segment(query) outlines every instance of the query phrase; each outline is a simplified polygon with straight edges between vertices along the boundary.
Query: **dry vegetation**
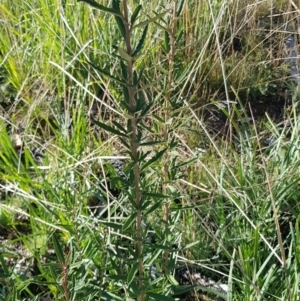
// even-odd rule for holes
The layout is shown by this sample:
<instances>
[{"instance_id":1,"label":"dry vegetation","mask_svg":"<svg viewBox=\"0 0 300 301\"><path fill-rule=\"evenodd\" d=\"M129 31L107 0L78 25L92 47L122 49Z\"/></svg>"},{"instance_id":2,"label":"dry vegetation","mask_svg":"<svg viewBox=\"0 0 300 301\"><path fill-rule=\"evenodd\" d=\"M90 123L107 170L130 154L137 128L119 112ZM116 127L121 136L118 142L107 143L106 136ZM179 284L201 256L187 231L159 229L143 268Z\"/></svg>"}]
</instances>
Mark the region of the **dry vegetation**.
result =
<instances>
[{"instance_id":1,"label":"dry vegetation","mask_svg":"<svg viewBox=\"0 0 300 301\"><path fill-rule=\"evenodd\" d=\"M90 1L2 0L0 7L0 300L10 301L21 300L191 300L268 300L297 301L299 288L299 166L299 135L297 62L300 1L193 1L148 1ZM198 287L184 287L192 282L183 280L178 271L185 266L228 286L229 290L225 292L197 281ZM289 38L295 45L288 44Z\"/></svg>"}]
</instances>

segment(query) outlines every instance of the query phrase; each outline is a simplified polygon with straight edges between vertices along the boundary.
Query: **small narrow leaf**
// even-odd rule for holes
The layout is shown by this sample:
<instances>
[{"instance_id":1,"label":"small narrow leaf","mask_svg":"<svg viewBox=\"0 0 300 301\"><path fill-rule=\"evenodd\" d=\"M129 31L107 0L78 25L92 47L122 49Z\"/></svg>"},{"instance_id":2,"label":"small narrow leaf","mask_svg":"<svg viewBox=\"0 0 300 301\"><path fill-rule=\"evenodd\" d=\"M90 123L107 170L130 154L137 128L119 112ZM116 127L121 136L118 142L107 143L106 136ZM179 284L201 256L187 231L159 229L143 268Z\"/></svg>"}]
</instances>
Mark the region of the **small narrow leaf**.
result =
<instances>
[{"instance_id":1,"label":"small narrow leaf","mask_svg":"<svg viewBox=\"0 0 300 301\"><path fill-rule=\"evenodd\" d=\"M175 166L174 165L174 169L178 169L190 164L197 160L197 158L193 158L191 159L186 161L181 163L182 164L179 164Z\"/></svg>"},{"instance_id":2,"label":"small narrow leaf","mask_svg":"<svg viewBox=\"0 0 300 301\"><path fill-rule=\"evenodd\" d=\"M169 53L171 48L170 45L170 36L168 31L165 31L164 34L164 40L165 46L164 44L166 52Z\"/></svg>"},{"instance_id":3,"label":"small narrow leaf","mask_svg":"<svg viewBox=\"0 0 300 301\"><path fill-rule=\"evenodd\" d=\"M157 69L166 75L170 74L169 73L169 71L164 68L159 64L157 64L156 67ZM168 52L165 48L166 55Z\"/></svg>"},{"instance_id":4,"label":"small narrow leaf","mask_svg":"<svg viewBox=\"0 0 300 301\"><path fill-rule=\"evenodd\" d=\"M185 31L183 28L179 33L176 39L176 43L179 44L181 40L184 35Z\"/></svg>"},{"instance_id":5,"label":"small narrow leaf","mask_svg":"<svg viewBox=\"0 0 300 301\"><path fill-rule=\"evenodd\" d=\"M130 145L127 143L128 142L123 139L124 138L119 137L119 139L124 146L129 150L131 149Z\"/></svg>"},{"instance_id":6,"label":"small narrow leaf","mask_svg":"<svg viewBox=\"0 0 300 301\"><path fill-rule=\"evenodd\" d=\"M177 16L180 16L182 12L182 10L186 1L187 0L181 0L177 6Z\"/></svg>"},{"instance_id":7,"label":"small narrow leaf","mask_svg":"<svg viewBox=\"0 0 300 301\"><path fill-rule=\"evenodd\" d=\"M118 49L120 56L124 59L129 62L132 61L132 57L123 49L120 47L118 47Z\"/></svg>"},{"instance_id":8,"label":"small narrow leaf","mask_svg":"<svg viewBox=\"0 0 300 301\"><path fill-rule=\"evenodd\" d=\"M127 284L131 284L135 277L135 276L138 271L138 263L135 263L130 270L127 277Z\"/></svg>"},{"instance_id":9,"label":"small narrow leaf","mask_svg":"<svg viewBox=\"0 0 300 301\"><path fill-rule=\"evenodd\" d=\"M123 85L125 84L124 81L120 80L120 79L113 76L109 73L103 69L102 69L99 67L88 61L88 64L92 66L95 69L101 73L107 76L113 80Z\"/></svg>"},{"instance_id":10,"label":"small narrow leaf","mask_svg":"<svg viewBox=\"0 0 300 301\"><path fill-rule=\"evenodd\" d=\"M59 261L61 264L65 263L65 259L63 253L63 251L61 247L58 239L56 234L54 232L53 237L53 245L54 249Z\"/></svg>"},{"instance_id":11,"label":"small narrow leaf","mask_svg":"<svg viewBox=\"0 0 300 301\"><path fill-rule=\"evenodd\" d=\"M116 16L120 16L119 12L113 9L107 7L100 4L95 1L91 0L76 0L79 2L84 2L88 4L94 8L95 8L102 11L107 12Z\"/></svg>"},{"instance_id":12,"label":"small narrow leaf","mask_svg":"<svg viewBox=\"0 0 300 301\"><path fill-rule=\"evenodd\" d=\"M148 28L148 24L147 24L144 29L140 40L135 50L132 55L133 55L133 57L137 56L142 49L144 45L146 38Z\"/></svg>"},{"instance_id":13,"label":"small narrow leaf","mask_svg":"<svg viewBox=\"0 0 300 301\"><path fill-rule=\"evenodd\" d=\"M134 70L133 77L133 85L136 86L138 85L138 76L136 70Z\"/></svg>"},{"instance_id":14,"label":"small narrow leaf","mask_svg":"<svg viewBox=\"0 0 300 301\"><path fill-rule=\"evenodd\" d=\"M149 141L147 142L141 143L140 146L151 146L161 144L165 142L166 141Z\"/></svg>"},{"instance_id":15,"label":"small narrow leaf","mask_svg":"<svg viewBox=\"0 0 300 301\"><path fill-rule=\"evenodd\" d=\"M118 15L115 15L115 19L122 36L124 40L126 39L126 35L125 26L123 19L123 17L120 10L120 1L118 0L113 0L112 2L112 6L113 10L119 13Z\"/></svg>"},{"instance_id":16,"label":"small narrow leaf","mask_svg":"<svg viewBox=\"0 0 300 301\"><path fill-rule=\"evenodd\" d=\"M102 221L103 224L109 227L117 230L121 230L122 228L122 224L120 224L109 222Z\"/></svg>"},{"instance_id":17,"label":"small narrow leaf","mask_svg":"<svg viewBox=\"0 0 300 301\"><path fill-rule=\"evenodd\" d=\"M145 213L145 216L149 216L147 215L153 212L159 207L161 206L163 200L161 198L160 200L156 200L154 205L148 209ZM141 208L144 210L147 208Z\"/></svg>"},{"instance_id":18,"label":"small narrow leaf","mask_svg":"<svg viewBox=\"0 0 300 301\"><path fill-rule=\"evenodd\" d=\"M118 135L118 136L127 137L127 135L107 125L103 123L96 120L92 119L93 124L94 123L101 128L111 133Z\"/></svg>"},{"instance_id":19,"label":"small narrow leaf","mask_svg":"<svg viewBox=\"0 0 300 301\"><path fill-rule=\"evenodd\" d=\"M126 39L126 35L125 26L122 18L121 18L117 16L115 16L115 19L121 34L124 40Z\"/></svg>"},{"instance_id":20,"label":"small narrow leaf","mask_svg":"<svg viewBox=\"0 0 300 301\"><path fill-rule=\"evenodd\" d=\"M125 65L124 61L120 59L120 63L122 74L124 79L127 80L128 76L127 70L127 66Z\"/></svg>"},{"instance_id":21,"label":"small narrow leaf","mask_svg":"<svg viewBox=\"0 0 300 301\"><path fill-rule=\"evenodd\" d=\"M131 17L131 26L133 26L137 18L139 13L142 8L142 5L138 5L135 9Z\"/></svg>"},{"instance_id":22,"label":"small narrow leaf","mask_svg":"<svg viewBox=\"0 0 300 301\"><path fill-rule=\"evenodd\" d=\"M135 221L136 219L136 215L135 213L133 214L128 218L127 219L124 223L123 226L123 231L125 231L129 229Z\"/></svg>"},{"instance_id":23,"label":"small narrow leaf","mask_svg":"<svg viewBox=\"0 0 300 301\"><path fill-rule=\"evenodd\" d=\"M145 169L152 164L160 159L164 154L167 150L169 148L167 148L163 149L162 151L160 151L156 154L148 161L141 167L141 171Z\"/></svg>"},{"instance_id":24,"label":"small narrow leaf","mask_svg":"<svg viewBox=\"0 0 300 301\"><path fill-rule=\"evenodd\" d=\"M168 199L169 197L169 196L161 194L147 192L143 192L143 196L152 197L150 198L157 199Z\"/></svg>"},{"instance_id":25,"label":"small narrow leaf","mask_svg":"<svg viewBox=\"0 0 300 301\"><path fill-rule=\"evenodd\" d=\"M135 28L147 25L150 23L152 23L159 19L161 19L164 15L168 13L167 9L165 12L158 14L154 17L147 20L139 23L132 28Z\"/></svg>"},{"instance_id":26,"label":"small narrow leaf","mask_svg":"<svg viewBox=\"0 0 300 301\"><path fill-rule=\"evenodd\" d=\"M117 122L113 120L112 123L122 132L126 134L127 134L127 133L126 129Z\"/></svg>"}]
</instances>

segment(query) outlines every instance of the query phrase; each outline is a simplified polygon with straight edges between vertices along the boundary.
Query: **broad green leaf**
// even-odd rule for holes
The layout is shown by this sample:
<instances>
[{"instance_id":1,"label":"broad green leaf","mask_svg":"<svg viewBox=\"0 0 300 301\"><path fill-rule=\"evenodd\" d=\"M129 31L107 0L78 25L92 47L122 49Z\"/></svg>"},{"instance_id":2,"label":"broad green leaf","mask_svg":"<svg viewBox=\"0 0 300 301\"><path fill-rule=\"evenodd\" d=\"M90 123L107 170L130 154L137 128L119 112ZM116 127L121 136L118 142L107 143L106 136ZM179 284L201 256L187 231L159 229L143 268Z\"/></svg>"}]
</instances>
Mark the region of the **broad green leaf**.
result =
<instances>
[{"instance_id":1,"label":"broad green leaf","mask_svg":"<svg viewBox=\"0 0 300 301\"><path fill-rule=\"evenodd\" d=\"M148 161L141 167L141 171L145 169L149 166L153 164L155 162L159 160L164 154L167 150L169 148L167 148L163 149L162 151L160 151L156 154Z\"/></svg>"},{"instance_id":2,"label":"broad green leaf","mask_svg":"<svg viewBox=\"0 0 300 301\"><path fill-rule=\"evenodd\" d=\"M131 26L133 26L137 18L139 13L142 8L142 5L138 5L135 9L132 15L131 16Z\"/></svg>"},{"instance_id":3,"label":"broad green leaf","mask_svg":"<svg viewBox=\"0 0 300 301\"><path fill-rule=\"evenodd\" d=\"M146 38L148 28L148 24L147 24L144 29L140 40L137 46L132 55L133 57L137 56L142 49L144 45Z\"/></svg>"},{"instance_id":4,"label":"broad green leaf","mask_svg":"<svg viewBox=\"0 0 300 301\"><path fill-rule=\"evenodd\" d=\"M128 62L132 61L133 58L123 49L120 47L118 47L118 49L120 56Z\"/></svg>"},{"instance_id":5,"label":"broad green leaf","mask_svg":"<svg viewBox=\"0 0 300 301\"><path fill-rule=\"evenodd\" d=\"M94 8L95 8L102 11L107 12L116 16L120 16L119 12L100 4L95 1L91 0L76 0L79 2L84 2L88 4Z\"/></svg>"},{"instance_id":6,"label":"broad green leaf","mask_svg":"<svg viewBox=\"0 0 300 301\"><path fill-rule=\"evenodd\" d=\"M54 232L53 236L53 240L52 238L53 244L54 249L59 261L61 264L65 263L65 259L63 253L63 251L60 244L56 234Z\"/></svg>"},{"instance_id":7,"label":"broad green leaf","mask_svg":"<svg viewBox=\"0 0 300 301\"><path fill-rule=\"evenodd\" d=\"M112 127L105 124L99 121L97 121L93 119L92 120L93 124L94 123L101 128L111 133L115 134L119 136L127 137L127 135L113 128Z\"/></svg>"}]
</instances>

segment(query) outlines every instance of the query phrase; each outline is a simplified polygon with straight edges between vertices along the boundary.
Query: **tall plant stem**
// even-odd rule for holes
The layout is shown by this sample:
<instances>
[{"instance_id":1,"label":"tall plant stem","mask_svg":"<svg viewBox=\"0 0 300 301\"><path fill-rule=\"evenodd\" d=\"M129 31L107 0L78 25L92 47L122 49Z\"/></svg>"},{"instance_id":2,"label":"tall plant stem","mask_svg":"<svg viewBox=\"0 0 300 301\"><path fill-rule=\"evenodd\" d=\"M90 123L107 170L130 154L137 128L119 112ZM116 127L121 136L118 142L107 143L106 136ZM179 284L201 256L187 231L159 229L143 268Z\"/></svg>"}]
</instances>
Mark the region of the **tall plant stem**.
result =
<instances>
[{"instance_id":1,"label":"tall plant stem","mask_svg":"<svg viewBox=\"0 0 300 301\"><path fill-rule=\"evenodd\" d=\"M134 161L134 189L136 206L137 210L136 223L137 238L136 245L136 249L138 260L139 279L139 283L140 293L139 300L143 301L145 298L143 287L143 272L144 270L142 254L142 218L141 201L140 178L140 171L138 161L138 153L139 143L137 134L138 132L137 121L137 117L134 111L135 109L135 98L136 88L133 84L133 58L127 61L127 70L128 74L127 83L127 87L129 96L129 100L130 114L132 118L130 119L132 132L131 135L131 147L132 157ZM126 36L126 51L129 56L132 57L131 36L131 29L129 24L128 9L126 0L124 0L123 3L125 32Z\"/></svg>"}]
</instances>

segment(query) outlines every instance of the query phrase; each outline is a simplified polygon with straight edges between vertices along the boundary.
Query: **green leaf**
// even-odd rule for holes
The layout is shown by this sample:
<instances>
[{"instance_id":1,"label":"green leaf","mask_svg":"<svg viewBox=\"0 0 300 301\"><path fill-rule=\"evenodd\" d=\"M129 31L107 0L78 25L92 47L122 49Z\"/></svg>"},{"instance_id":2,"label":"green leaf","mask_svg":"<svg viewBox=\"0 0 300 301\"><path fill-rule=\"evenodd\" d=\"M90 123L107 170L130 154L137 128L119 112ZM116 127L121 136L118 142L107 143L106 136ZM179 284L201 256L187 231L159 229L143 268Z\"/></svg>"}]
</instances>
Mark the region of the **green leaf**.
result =
<instances>
[{"instance_id":1,"label":"green leaf","mask_svg":"<svg viewBox=\"0 0 300 301\"><path fill-rule=\"evenodd\" d=\"M133 59L125 50L120 47L118 47L118 50L121 57L128 62L131 62Z\"/></svg>"},{"instance_id":2,"label":"green leaf","mask_svg":"<svg viewBox=\"0 0 300 301\"><path fill-rule=\"evenodd\" d=\"M170 274L168 275L167 276L168 279L172 285L177 286L179 285L177 281L174 277L174 276Z\"/></svg>"},{"instance_id":3,"label":"green leaf","mask_svg":"<svg viewBox=\"0 0 300 301\"><path fill-rule=\"evenodd\" d=\"M184 246L181 250L185 250L191 248L191 247L200 243L200 241L195 241L197 242L193 242Z\"/></svg>"},{"instance_id":4,"label":"green leaf","mask_svg":"<svg viewBox=\"0 0 300 301\"><path fill-rule=\"evenodd\" d=\"M126 137L127 139L127 135L113 128L112 127L105 124L101 122L97 121L93 119L92 120L93 124L94 123L101 128L111 133L115 134L119 136Z\"/></svg>"},{"instance_id":5,"label":"green leaf","mask_svg":"<svg viewBox=\"0 0 300 301\"><path fill-rule=\"evenodd\" d=\"M120 5L120 1L116 0L113 0L112 3L113 10L119 13L118 15L115 15L115 19L122 36L123 36L124 41L126 38L125 24L124 23L122 14L121 16Z\"/></svg>"},{"instance_id":6,"label":"green leaf","mask_svg":"<svg viewBox=\"0 0 300 301\"><path fill-rule=\"evenodd\" d=\"M162 199L160 200L156 200L155 204L151 207L145 212L145 216L149 216L147 215L151 213L154 211L159 207L161 206L163 200ZM142 208L142 210L144 210L147 208Z\"/></svg>"},{"instance_id":7,"label":"green leaf","mask_svg":"<svg viewBox=\"0 0 300 301\"><path fill-rule=\"evenodd\" d=\"M156 154L148 161L141 167L141 171L145 169L152 164L160 159L164 154L167 150L169 148L167 148L163 149L162 151L160 151Z\"/></svg>"},{"instance_id":8,"label":"green leaf","mask_svg":"<svg viewBox=\"0 0 300 301\"><path fill-rule=\"evenodd\" d=\"M112 122L119 130L125 134L127 133L126 129L117 122L113 120Z\"/></svg>"},{"instance_id":9,"label":"green leaf","mask_svg":"<svg viewBox=\"0 0 300 301\"><path fill-rule=\"evenodd\" d=\"M168 199L169 197L169 196L161 194L147 192L143 192L143 196L152 197L150 198L157 199Z\"/></svg>"},{"instance_id":10,"label":"green leaf","mask_svg":"<svg viewBox=\"0 0 300 301\"><path fill-rule=\"evenodd\" d=\"M147 295L155 300L160 301L174 301L176 300L172 298L164 295L150 292L147 292Z\"/></svg>"},{"instance_id":11,"label":"green leaf","mask_svg":"<svg viewBox=\"0 0 300 301\"><path fill-rule=\"evenodd\" d=\"M128 230L135 221L136 219L136 213L132 214L131 215L128 219L127 217L127 220L124 222L123 227L123 231L124 231Z\"/></svg>"},{"instance_id":12,"label":"green leaf","mask_svg":"<svg viewBox=\"0 0 300 301\"><path fill-rule=\"evenodd\" d=\"M138 271L138 263L134 263L132 267L128 273L127 279L127 283L130 284L131 284L131 283L134 279L136 275L136 274Z\"/></svg>"},{"instance_id":13,"label":"green leaf","mask_svg":"<svg viewBox=\"0 0 300 301\"><path fill-rule=\"evenodd\" d=\"M193 158L193 159L188 160L182 163L175 166L174 165L174 169L178 169L183 167L187 165L189 165L194 162L197 161L197 158Z\"/></svg>"},{"instance_id":14,"label":"green leaf","mask_svg":"<svg viewBox=\"0 0 300 301\"><path fill-rule=\"evenodd\" d=\"M180 16L181 13L183 8L186 1L187 0L182 0L178 3L180 4L177 4L177 11L176 14L177 12L177 17Z\"/></svg>"},{"instance_id":15,"label":"green leaf","mask_svg":"<svg viewBox=\"0 0 300 301\"><path fill-rule=\"evenodd\" d=\"M165 142L166 141L149 141L147 142L141 143L140 146L151 146L161 144Z\"/></svg>"},{"instance_id":16,"label":"green leaf","mask_svg":"<svg viewBox=\"0 0 300 301\"><path fill-rule=\"evenodd\" d=\"M135 22L141 9L142 9L142 5L138 5L135 9L131 17L131 25L132 27Z\"/></svg>"},{"instance_id":17,"label":"green leaf","mask_svg":"<svg viewBox=\"0 0 300 301\"><path fill-rule=\"evenodd\" d=\"M148 24L147 24L144 29L140 40L135 50L132 55L133 57L137 56L142 49L144 45L146 38L148 28Z\"/></svg>"},{"instance_id":18,"label":"green leaf","mask_svg":"<svg viewBox=\"0 0 300 301\"><path fill-rule=\"evenodd\" d=\"M134 26L132 27L135 28L147 25L150 23L155 22L157 20L161 19L164 15L168 13L167 9L166 11L156 15L156 16L145 21L141 22Z\"/></svg>"},{"instance_id":19,"label":"green leaf","mask_svg":"<svg viewBox=\"0 0 300 301\"><path fill-rule=\"evenodd\" d=\"M159 122L164 124L165 123L164 119L163 119L159 116L155 114L152 115L152 116L155 120L159 121Z\"/></svg>"},{"instance_id":20,"label":"green leaf","mask_svg":"<svg viewBox=\"0 0 300 301\"><path fill-rule=\"evenodd\" d=\"M100 4L95 1L91 0L76 0L79 2L84 2L88 4L94 8L95 8L102 11L107 12L114 15L119 16L120 16L119 12L113 9L107 7Z\"/></svg>"},{"instance_id":21,"label":"green leaf","mask_svg":"<svg viewBox=\"0 0 300 301\"><path fill-rule=\"evenodd\" d=\"M63 251L60 244L56 234L54 232L53 237L53 245L54 249L59 261L61 264L65 263L65 259L63 253Z\"/></svg>"},{"instance_id":22,"label":"green leaf","mask_svg":"<svg viewBox=\"0 0 300 301\"><path fill-rule=\"evenodd\" d=\"M171 48L170 45L170 36L168 31L165 31L164 34L164 44L166 52L169 53Z\"/></svg>"},{"instance_id":23,"label":"green leaf","mask_svg":"<svg viewBox=\"0 0 300 301\"><path fill-rule=\"evenodd\" d=\"M133 75L133 85L136 86L138 85L138 76L136 70L134 70Z\"/></svg>"},{"instance_id":24,"label":"green leaf","mask_svg":"<svg viewBox=\"0 0 300 301\"><path fill-rule=\"evenodd\" d=\"M176 39L176 43L179 44L181 40L184 35L185 31L183 28L178 35Z\"/></svg>"},{"instance_id":25,"label":"green leaf","mask_svg":"<svg viewBox=\"0 0 300 301\"><path fill-rule=\"evenodd\" d=\"M123 95L124 101L121 102L122 105L123 103L123 106L128 110L126 111L130 112L129 102L130 104L129 95L128 87L124 85L123 88Z\"/></svg>"},{"instance_id":26,"label":"green leaf","mask_svg":"<svg viewBox=\"0 0 300 301\"><path fill-rule=\"evenodd\" d=\"M1 250L0 257L0 262L3 269L4 275L3 274L2 272L2 276L6 275L9 275L9 270L6 264L6 262L3 256L4 254L4 256L8 254L5 254L3 251L3 254Z\"/></svg>"},{"instance_id":27,"label":"green leaf","mask_svg":"<svg viewBox=\"0 0 300 301\"><path fill-rule=\"evenodd\" d=\"M88 64L92 66L95 69L101 73L105 75L115 81L123 85L127 84L125 82L120 79L116 77L113 76L109 73L103 69L102 69L99 67L88 61Z\"/></svg>"},{"instance_id":28,"label":"green leaf","mask_svg":"<svg viewBox=\"0 0 300 301\"><path fill-rule=\"evenodd\" d=\"M178 286L174 288L174 295L180 295L187 292L191 291L194 288L198 286L196 285L181 285L183 286Z\"/></svg>"},{"instance_id":29,"label":"green leaf","mask_svg":"<svg viewBox=\"0 0 300 301\"><path fill-rule=\"evenodd\" d=\"M127 67L123 61L124 60L120 60L120 64L123 77L125 80L128 78Z\"/></svg>"},{"instance_id":30,"label":"green leaf","mask_svg":"<svg viewBox=\"0 0 300 301\"><path fill-rule=\"evenodd\" d=\"M124 146L129 150L131 150L131 148L129 144L128 145L127 141L120 137L119 138L119 139Z\"/></svg>"},{"instance_id":31,"label":"green leaf","mask_svg":"<svg viewBox=\"0 0 300 301\"><path fill-rule=\"evenodd\" d=\"M101 222L108 227L112 228L116 230L121 230L122 228L122 224L115 223L111 222L107 222L103 221Z\"/></svg>"},{"instance_id":32,"label":"green leaf","mask_svg":"<svg viewBox=\"0 0 300 301\"><path fill-rule=\"evenodd\" d=\"M159 62L156 66L157 69L166 75L170 74L169 73L169 71L164 68L160 65L160 64ZM168 52L164 45L162 45L166 54L169 52L169 50Z\"/></svg>"}]
</instances>

